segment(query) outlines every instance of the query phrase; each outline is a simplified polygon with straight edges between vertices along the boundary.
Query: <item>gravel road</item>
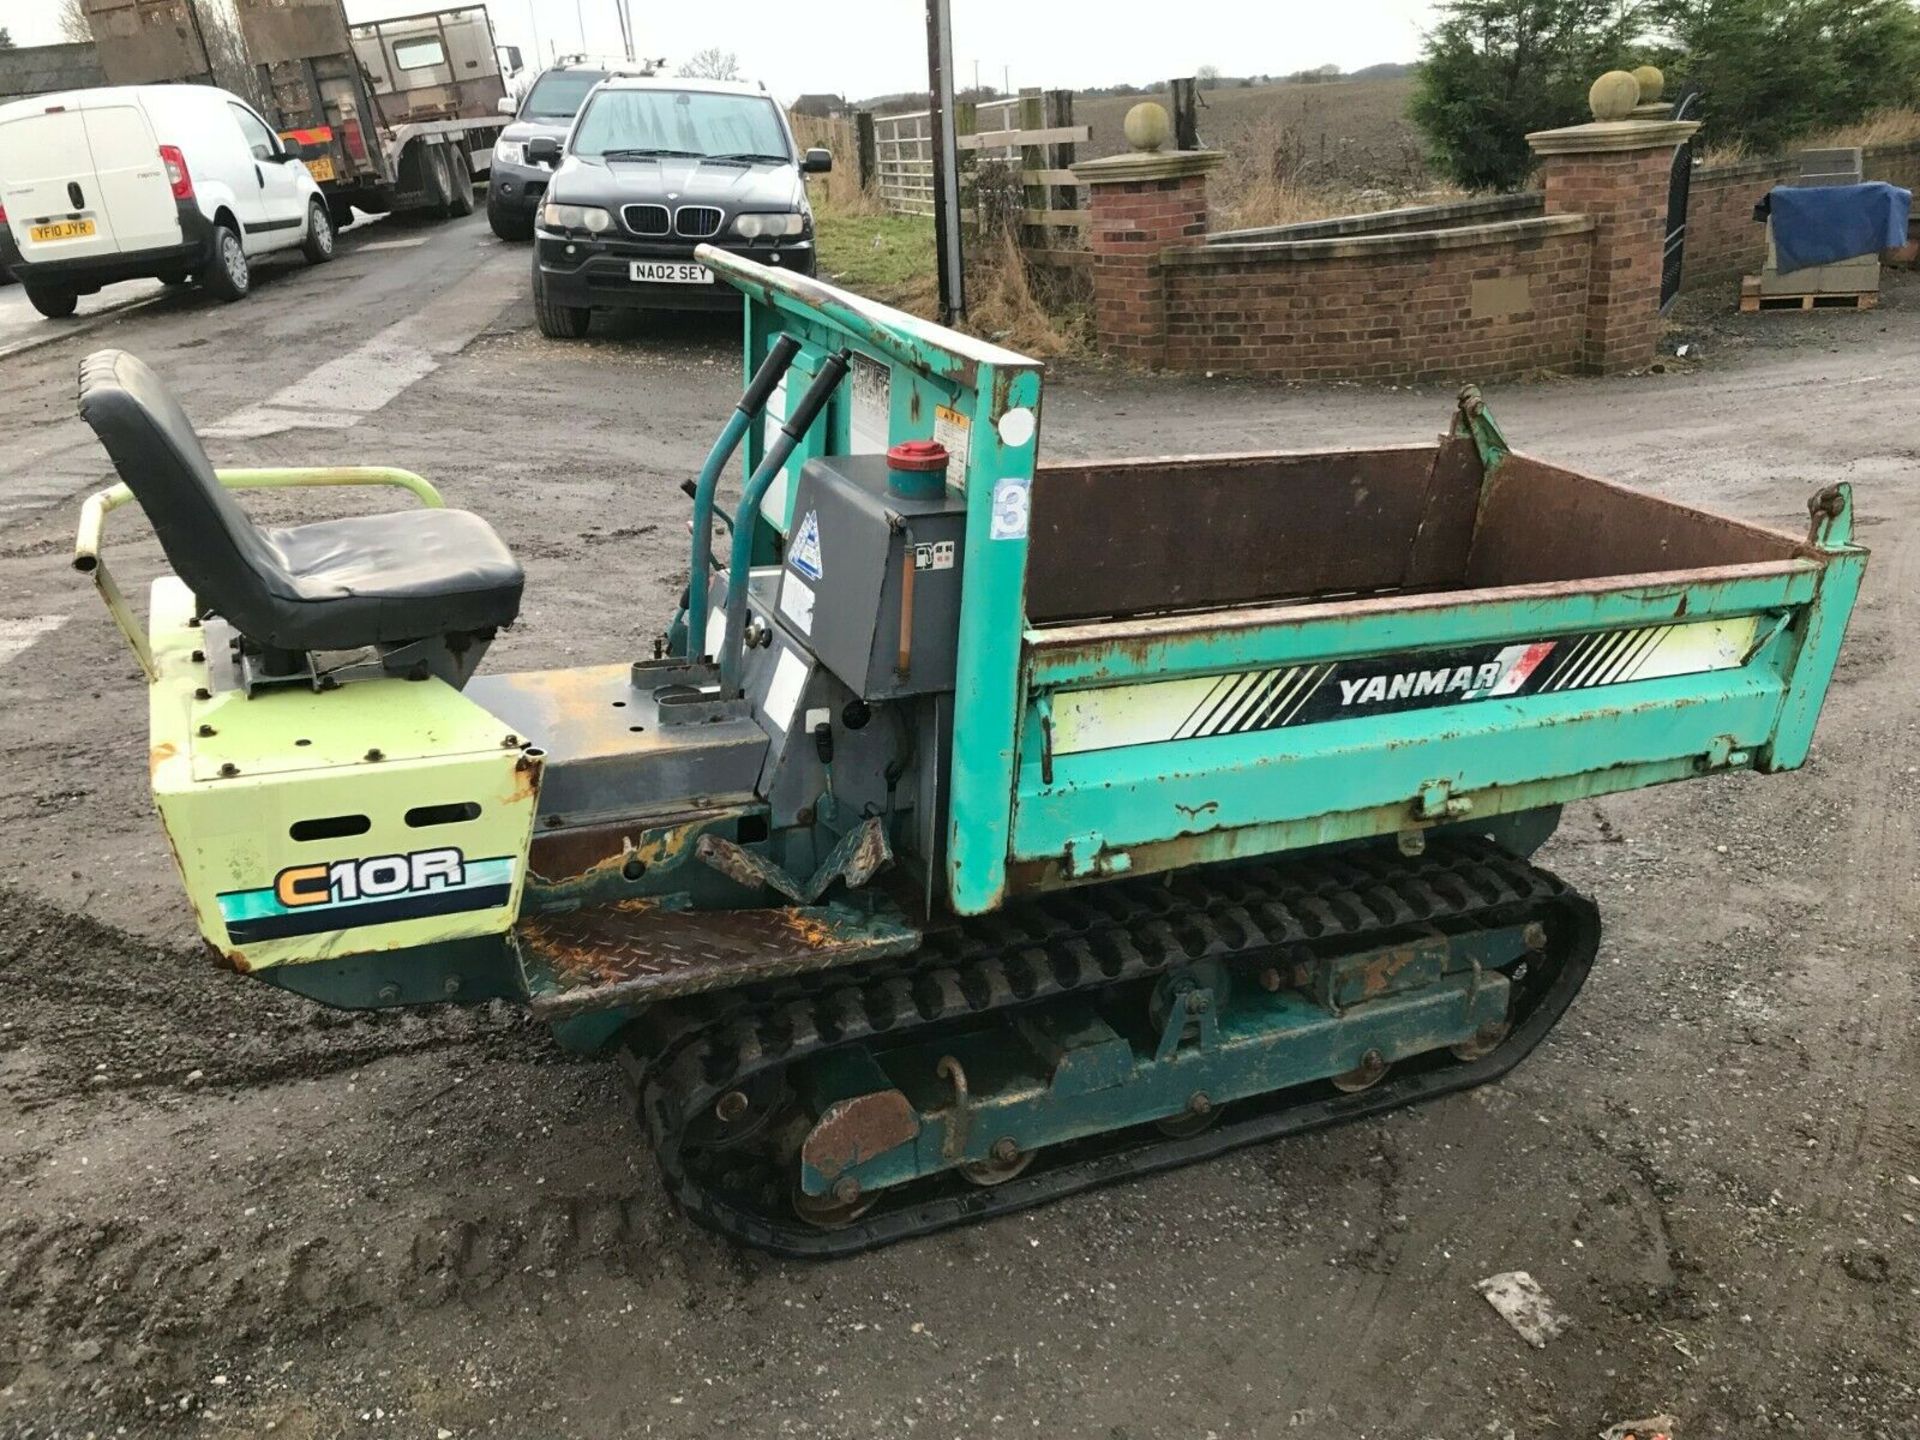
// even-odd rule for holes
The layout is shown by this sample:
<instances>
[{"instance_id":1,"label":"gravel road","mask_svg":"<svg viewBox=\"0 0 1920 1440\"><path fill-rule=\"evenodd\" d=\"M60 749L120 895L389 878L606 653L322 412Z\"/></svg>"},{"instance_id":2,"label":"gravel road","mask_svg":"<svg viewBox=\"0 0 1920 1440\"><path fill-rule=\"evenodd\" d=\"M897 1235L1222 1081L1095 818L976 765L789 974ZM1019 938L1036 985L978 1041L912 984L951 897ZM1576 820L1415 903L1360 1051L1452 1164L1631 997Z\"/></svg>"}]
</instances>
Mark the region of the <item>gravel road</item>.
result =
<instances>
[{"instance_id":1,"label":"gravel road","mask_svg":"<svg viewBox=\"0 0 1920 1440\"><path fill-rule=\"evenodd\" d=\"M145 792L143 688L104 612L66 562L79 497L107 478L106 460L73 413L76 362L98 344L135 350L179 389L220 463L392 463L419 470L496 524L529 571L524 619L488 656L494 669L614 661L641 652L683 580L687 477L736 394L735 325L652 320L559 345L532 329L525 256L471 221L436 227L362 226L330 266L263 271L253 299L225 308L173 293L0 361L0 1056L0 1436L387 1437L1146 1437L1422 1440L1593 1436L1618 1419L1670 1412L1681 1437L1910 1440L1920 1429L1920 1045L1914 1040L1920 923L1920 440L1909 405L1920 368L1920 277L1893 276L1881 311L1726 317L1690 301L1679 324L1704 357L1640 377L1495 387L1488 397L1517 444L1595 471L1796 531L1818 484L1851 478L1874 561L1811 763L1795 776L1723 778L1579 806L1542 859L1599 900L1609 926L1592 983L1553 1039L1499 1086L840 1264L777 1263L696 1233L667 1209L612 1068L568 1057L507 1008L364 1016L330 1013L206 965ZM1050 456L1289 448L1423 438L1446 421L1446 391L1159 380L1081 366L1051 377L1044 444ZM1528 1349L1473 1289L1483 1276L1529 1270L1573 1322L1543 1349ZM128 512L108 541L131 594L160 566L158 549ZM319 514L312 502L264 496L264 515Z\"/></svg>"}]
</instances>

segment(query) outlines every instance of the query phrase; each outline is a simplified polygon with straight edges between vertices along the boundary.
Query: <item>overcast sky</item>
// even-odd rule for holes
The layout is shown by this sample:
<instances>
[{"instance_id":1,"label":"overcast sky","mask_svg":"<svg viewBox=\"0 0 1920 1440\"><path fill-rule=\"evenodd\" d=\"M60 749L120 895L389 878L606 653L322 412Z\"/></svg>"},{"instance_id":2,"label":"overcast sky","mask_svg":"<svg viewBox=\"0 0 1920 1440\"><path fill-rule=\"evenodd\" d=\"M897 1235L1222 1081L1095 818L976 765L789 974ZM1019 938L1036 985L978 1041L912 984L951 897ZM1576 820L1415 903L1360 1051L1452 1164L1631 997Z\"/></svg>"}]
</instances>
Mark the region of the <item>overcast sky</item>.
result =
<instances>
[{"instance_id":1,"label":"overcast sky","mask_svg":"<svg viewBox=\"0 0 1920 1440\"><path fill-rule=\"evenodd\" d=\"M1346 69L1414 58L1434 6L1426 0L1144 0L952 0L957 81L970 84L977 64L981 84L1075 88L1126 81L1141 83L1194 72L1208 63L1227 73L1285 73L1331 63ZM852 97L925 87L926 55L924 0L687 0L627 0L639 23L636 43L643 54L678 60L711 45L736 52L744 75L760 79L787 101L803 91L836 92ZM499 41L541 51L585 48L610 51L618 49L617 0L485 0ZM57 40L56 0L0 0L0 21L21 45ZM437 8L433 0L346 0L350 19L364 20Z\"/></svg>"}]
</instances>

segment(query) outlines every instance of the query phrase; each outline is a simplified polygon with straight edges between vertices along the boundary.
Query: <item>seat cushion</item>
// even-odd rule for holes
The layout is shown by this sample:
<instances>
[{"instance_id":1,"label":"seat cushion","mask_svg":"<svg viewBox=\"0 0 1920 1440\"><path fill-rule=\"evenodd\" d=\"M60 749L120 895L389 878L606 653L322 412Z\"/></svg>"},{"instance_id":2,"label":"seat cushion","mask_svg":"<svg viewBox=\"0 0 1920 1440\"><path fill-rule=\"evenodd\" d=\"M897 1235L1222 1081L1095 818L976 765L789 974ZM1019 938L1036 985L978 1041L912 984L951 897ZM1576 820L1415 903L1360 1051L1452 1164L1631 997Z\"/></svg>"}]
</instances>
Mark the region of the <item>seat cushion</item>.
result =
<instances>
[{"instance_id":1,"label":"seat cushion","mask_svg":"<svg viewBox=\"0 0 1920 1440\"><path fill-rule=\"evenodd\" d=\"M271 643L287 649L349 649L373 644L490 630L510 624L516 616L524 584L522 569L487 522L467 511L426 509L325 521L262 532L285 573L291 593L275 595Z\"/></svg>"},{"instance_id":2,"label":"seat cushion","mask_svg":"<svg viewBox=\"0 0 1920 1440\"><path fill-rule=\"evenodd\" d=\"M257 646L287 650L342 650L495 630L515 619L524 581L521 569L487 523L468 512L428 509L323 522L274 531L258 528L221 482L181 405L144 363L123 351L102 350L81 365L81 413L103 441L122 479L141 504L175 572L191 587L202 610L221 616Z\"/></svg>"}]
</instances>

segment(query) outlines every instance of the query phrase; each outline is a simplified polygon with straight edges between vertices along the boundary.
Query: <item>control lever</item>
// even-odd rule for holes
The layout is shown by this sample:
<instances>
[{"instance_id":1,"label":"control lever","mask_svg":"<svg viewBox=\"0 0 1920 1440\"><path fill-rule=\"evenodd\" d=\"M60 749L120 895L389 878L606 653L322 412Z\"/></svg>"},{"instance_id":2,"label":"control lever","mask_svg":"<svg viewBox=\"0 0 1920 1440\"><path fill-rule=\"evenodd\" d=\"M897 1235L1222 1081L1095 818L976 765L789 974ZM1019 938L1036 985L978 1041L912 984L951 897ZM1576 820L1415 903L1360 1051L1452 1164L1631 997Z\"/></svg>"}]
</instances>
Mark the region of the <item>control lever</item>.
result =
<instances>
[{"instance_id":1,"label":"control lever","mask_svg":"<svg viewBox=\"0 0 1920 1440\"><path fill-rule=\"evenodd\" d=\"M844 349L827 356L814 380L747 483L735 516L728 579L725 632L719 657L722 696L731 697L739 694L743 636L754 524L766 493L802 438L811 427L850 368L850 353Z\"/></svg>"},{"instance_id":2,"label":"control lever","mask_svg":"<svg viewBox=\"0 0 1920 1440\"><path fill-rule=\"evenodd\" d=\"M750 425L760 415L800 349L800 342L791 335L780 335L754 374L703 465L697 481L682 486L695 502L692 523L692 554L686 631L687 659L699 656L708 610L708 572L712 561L712 526L718 480ZM736 528L732 517L724 517L730 528Z\"/></svg>"}]
</instances>

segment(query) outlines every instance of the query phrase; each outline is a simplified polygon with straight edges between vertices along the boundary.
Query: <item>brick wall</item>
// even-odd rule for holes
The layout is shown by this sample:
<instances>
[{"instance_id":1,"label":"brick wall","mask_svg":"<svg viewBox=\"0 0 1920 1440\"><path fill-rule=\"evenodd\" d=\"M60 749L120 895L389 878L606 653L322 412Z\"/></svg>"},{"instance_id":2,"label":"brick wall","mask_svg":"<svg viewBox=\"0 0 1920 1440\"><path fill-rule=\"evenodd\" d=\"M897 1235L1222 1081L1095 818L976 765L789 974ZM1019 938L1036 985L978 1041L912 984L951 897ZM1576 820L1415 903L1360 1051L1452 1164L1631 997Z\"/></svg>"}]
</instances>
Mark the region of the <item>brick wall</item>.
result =
<instances>
[{"instance_id":1,"label":"brick wall","mask_svg":"<svg viewBox=\"0 0 1920 1440\"><path fill-rule=\"evenodd\" d=\"M1117 357L1139 363L1159 363L1166 325L1164 297L1158 276L1159 255L1170 246L1197 246L1207 231L1207 200L1204 174L1113 183L1101 186L1101 204L1095 208L1088 242L1094 254L1095 323L1105 347Z\"/></svg>"},{"instance_id":2,"label":"brick wall","mask_svg":"<svg viewBox=\"0 0 1920 1440\"><path fill-rule=\"evenodd\" d=\"M1610 373L1642 364L1652 356L1661 327L1659 301L1672 152L1658 147L1547 155L1542 162L1546 215L1591 215L1596 219L1587 290L1587 334L1579 368L1596 373Z\"/></svg>"},{"instance_id":3,"label":"brick wall","mask_svg":"<svg viewBox=\"0 0 1920 1440\"><path fill-rule=\"evenodd\" d=\"M1790 158L1776 158L1713 168L1696 167L1690 191L1682 281L1682 289L1737 286L1740 277L1758 272L1765 260L1765 227L1753 219L1753 208L1768 190L1798 174L1798 162Z\"/></svg>"},{"instance_id":4,"label":"brick wall","mask_svg":"<svg viewBox=\"0 0 1920 1440\"><path fill-rule=\"evenodd\" d=\"M1213 244L1163 254L1159 271L1168 316L1164 352L1148 358L1173 367L1292 379L1398 378L1428 380L1491 378L1577 364L1583 341L1594 226L1585 216L1527 219L1447 231L1263 244Z\"/></svg>"},{"instance_id":5,"label":"brick wall","mask_svg":"<svg viewBox=\"0 0 1920 1440\"><path fill-rule=\"evenodd\" d=\"M1536 190L1421 206L1399 208L1275 226L1211 232L1206 239L1211 244L1330 239L1371 234L1400 233L1443 229L1535 216L1544 213L1544 194Z\"/></svg>"},{"instance_id":6,"label":"brick wall","mask_svg":"<svg viewBox=\"0 0 1920 1440\"><path fill-rule=\"evenodd\" d=\"M1867 148L1862 155L1865 179L1884 181L1920 193L1920 141L1911 141L1900 144Z\"/></svg>"}]
</instances>

